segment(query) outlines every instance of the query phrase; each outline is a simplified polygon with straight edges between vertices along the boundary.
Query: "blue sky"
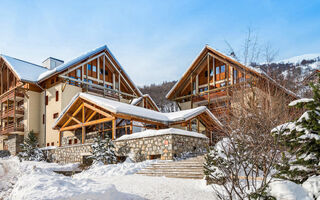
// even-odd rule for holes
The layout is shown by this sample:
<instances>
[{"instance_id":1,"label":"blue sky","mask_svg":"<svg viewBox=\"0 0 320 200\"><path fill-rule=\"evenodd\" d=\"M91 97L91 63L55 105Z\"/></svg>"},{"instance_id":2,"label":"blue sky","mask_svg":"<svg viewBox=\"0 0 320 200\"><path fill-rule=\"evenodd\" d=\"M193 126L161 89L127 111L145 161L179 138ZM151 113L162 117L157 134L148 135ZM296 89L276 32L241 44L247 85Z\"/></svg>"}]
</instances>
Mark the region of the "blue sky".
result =
<instances>
[{"instance_id":1,"label":"blue sky","mask_svg":"<svg viewBox=\"0 0 320 200\"><path fill-rule=\"evenodd\" d=\"M92 1L79 0L49 1L1 1L0 20L0 52L15 57L39 64L46 58L50 56L67 61L84 52L102 45L106 43L133 80L139 85L158 83L168 80L177 80L184 72L203 47L208 44L214 48L223 51L227 50L226 40L236 49L241 50L248 27L252 28L258 36L259 44L269 42L273 48L279 50L277 60L308 53L320 53L320 1L311 0L307 1L293 0L289 1L267 0L216 1L212 0L206 1L195 0L185 1L172 0L150 1Z\"/></svg>"}]
</instances>

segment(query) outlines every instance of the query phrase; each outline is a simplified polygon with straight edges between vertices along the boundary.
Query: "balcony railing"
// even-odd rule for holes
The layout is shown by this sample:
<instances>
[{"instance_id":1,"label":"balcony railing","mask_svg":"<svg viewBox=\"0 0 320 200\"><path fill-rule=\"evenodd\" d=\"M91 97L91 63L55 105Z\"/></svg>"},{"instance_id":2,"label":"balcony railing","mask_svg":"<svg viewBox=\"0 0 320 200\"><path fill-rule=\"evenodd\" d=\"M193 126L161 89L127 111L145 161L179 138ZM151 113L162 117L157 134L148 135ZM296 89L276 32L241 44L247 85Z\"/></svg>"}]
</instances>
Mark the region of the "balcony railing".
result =
<instances>
[{"instance_id":1,"label":"balcony railing","mask_svg":"<svg viewBox=\"0 0 320 200\"><path fill-rule=\"evenodd\" d=\"M21 117L21 115L24 115L24 109L21 107L17 107L14 111L14 108L12 107L10 108L2 111L4 112L0 113L1 117L1 119L6 118L8 117L13 118L15 114L19 116L16 117Z\"/></svg>"},{"instance_id":2,"label":"balcony railing","mask_svg":"<svg viewBox=\"0 0 320 200\"><path fill-rule=\"evenodd\" d=\"M14 132L24 132L24 125L19 123L18 124L17 123L15 127L14 124L11 124L1 127L0 132L0 134L5 135L3 134L8 134Z\"/></svg>"}]
</instances>

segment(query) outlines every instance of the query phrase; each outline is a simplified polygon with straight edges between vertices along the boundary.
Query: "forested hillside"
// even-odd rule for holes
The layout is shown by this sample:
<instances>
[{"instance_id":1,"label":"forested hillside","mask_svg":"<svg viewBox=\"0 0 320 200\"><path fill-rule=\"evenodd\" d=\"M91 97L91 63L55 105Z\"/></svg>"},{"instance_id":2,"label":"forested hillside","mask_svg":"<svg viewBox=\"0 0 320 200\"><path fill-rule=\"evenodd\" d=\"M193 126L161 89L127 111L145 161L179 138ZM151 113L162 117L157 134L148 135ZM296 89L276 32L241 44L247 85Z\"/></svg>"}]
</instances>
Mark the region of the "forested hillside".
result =
<instances>
[{"instance_id":1,"label":"forested hillside","mask_svg":"<svg viewBox=\"0 0 320 200\"><path fill-rule=\"evenodd\" d=\"M174 85L177 82L175 81L166 81L160 84L155 84L147 85L141 88L140 89L143 94L148 94L151 96L158 106L160 108L161 112L171 112L179 110L179 109L176 103L167 99L166 98L165 96Z\"/></svg>"}]
</instances>

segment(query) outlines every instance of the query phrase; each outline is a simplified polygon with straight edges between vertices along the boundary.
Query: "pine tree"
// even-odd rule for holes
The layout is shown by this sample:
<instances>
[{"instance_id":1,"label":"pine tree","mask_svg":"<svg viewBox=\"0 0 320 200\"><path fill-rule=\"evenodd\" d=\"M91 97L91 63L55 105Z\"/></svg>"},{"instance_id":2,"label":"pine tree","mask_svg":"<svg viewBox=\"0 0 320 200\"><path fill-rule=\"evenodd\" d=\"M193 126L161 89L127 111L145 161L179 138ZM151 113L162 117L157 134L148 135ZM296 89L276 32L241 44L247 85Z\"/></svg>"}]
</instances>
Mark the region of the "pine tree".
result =
<instances>
[{"instance_id":1,"label":"pine tree","mask_svg":"<svg viewBox=\"0 0 320 200\"><path fill-rule=\"evenodd\" d=\"M90 156L94 161L95 162L101 162L105 164L109 164L116 163L116 156L114 150L115 148L113 144L111 139L108 136L106 139L102 139L102 138L103 137L99 136L95 138L94 139L94 143L91 145L92 149L92 156Z\"/></svg>"},{"instance_id":2,"label":"pine tree","mask_svg":"<svg viewBox=\"0 0 320 200\"><path fill-rule=\"evenodd\" d=\"M320 81L316 84L310 83L314 95L312 99L303 99L294 101L289 104L290 106L306 110L298 120L279 126L275 132L283 144L287 149L288 152L283 154L283 163L276 166L279 171L276 177L287 179L298 183L302 183L310 177L314 175L320 175Z\"/></svg>"},{"instance_id":3,"label":"pine tree","mask_svg":"<svg viewBox=\"0 0 320 200\"><path fill-rule=\"evenodd\" d=\"M21 151L18 155L18 156L20 160L35 161L41 161L45 160L45 156L41 149L38 148L38 141L36 136L34 132L32 131L31 130L28 134L28 136L24 139L24 143L20 145L21 147Z\"/></svg>"}]
</instances>

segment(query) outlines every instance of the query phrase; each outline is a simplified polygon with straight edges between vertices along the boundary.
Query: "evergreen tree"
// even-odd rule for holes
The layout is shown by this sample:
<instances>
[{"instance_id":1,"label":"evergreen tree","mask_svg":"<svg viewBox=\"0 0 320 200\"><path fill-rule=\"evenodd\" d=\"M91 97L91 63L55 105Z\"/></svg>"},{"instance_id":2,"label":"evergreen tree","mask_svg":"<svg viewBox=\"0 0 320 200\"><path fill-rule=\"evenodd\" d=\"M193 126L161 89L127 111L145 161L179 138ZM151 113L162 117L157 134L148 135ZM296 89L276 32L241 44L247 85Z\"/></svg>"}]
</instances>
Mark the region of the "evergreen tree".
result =
<instances>
[{"instance_id":1,"label":"evergreen tree","mask_svg":"<svg viewBox=\"0 0 320 200\"><path fill-rule=\"evenodd\" d=\"M287 179L298 183L302 183L310 177L314 175L320 175L320 81L316 84L311 83L310 85L313 91L313 98L309 99L302 99L291 102L288 106L299 108L303 108L305 111L298 120L277 127L275 132L288 152L283 154L283 163L276 166L279 171L276 177Z\"/></svg>"},{"instance_id":2,"label":"evergreen tree","mask_svg":"<svg viewBox=\"0 0 320 200\"><path fill-rule=\"evenodd\" d=\"M94 139L94 143L91 145L92 149L92 156L90 156L94 161L95 162L101 162L105 164L109 164L116 163L116 156L114 150L115 148L113 144L111 139L108 136L106 139L102 139L102 138L103 137L99 136L95 138Z\"/></svg>"},{"instance_id":3,"label":"evergreen tree","mask_svg":"<svg viewBox=\"0 0 320 200\"><path fill-rule=\"evenodd\" d=\"M21 147L21 151L18 155L18 156L20 160L35 161L41 161L45 160L45 156L41 149L38 148L38 141L36 136L34 132L32 131L31 130L28 134L28 136L24 139L24 143L20 145Z\"/></svg>"}]
</instances>

